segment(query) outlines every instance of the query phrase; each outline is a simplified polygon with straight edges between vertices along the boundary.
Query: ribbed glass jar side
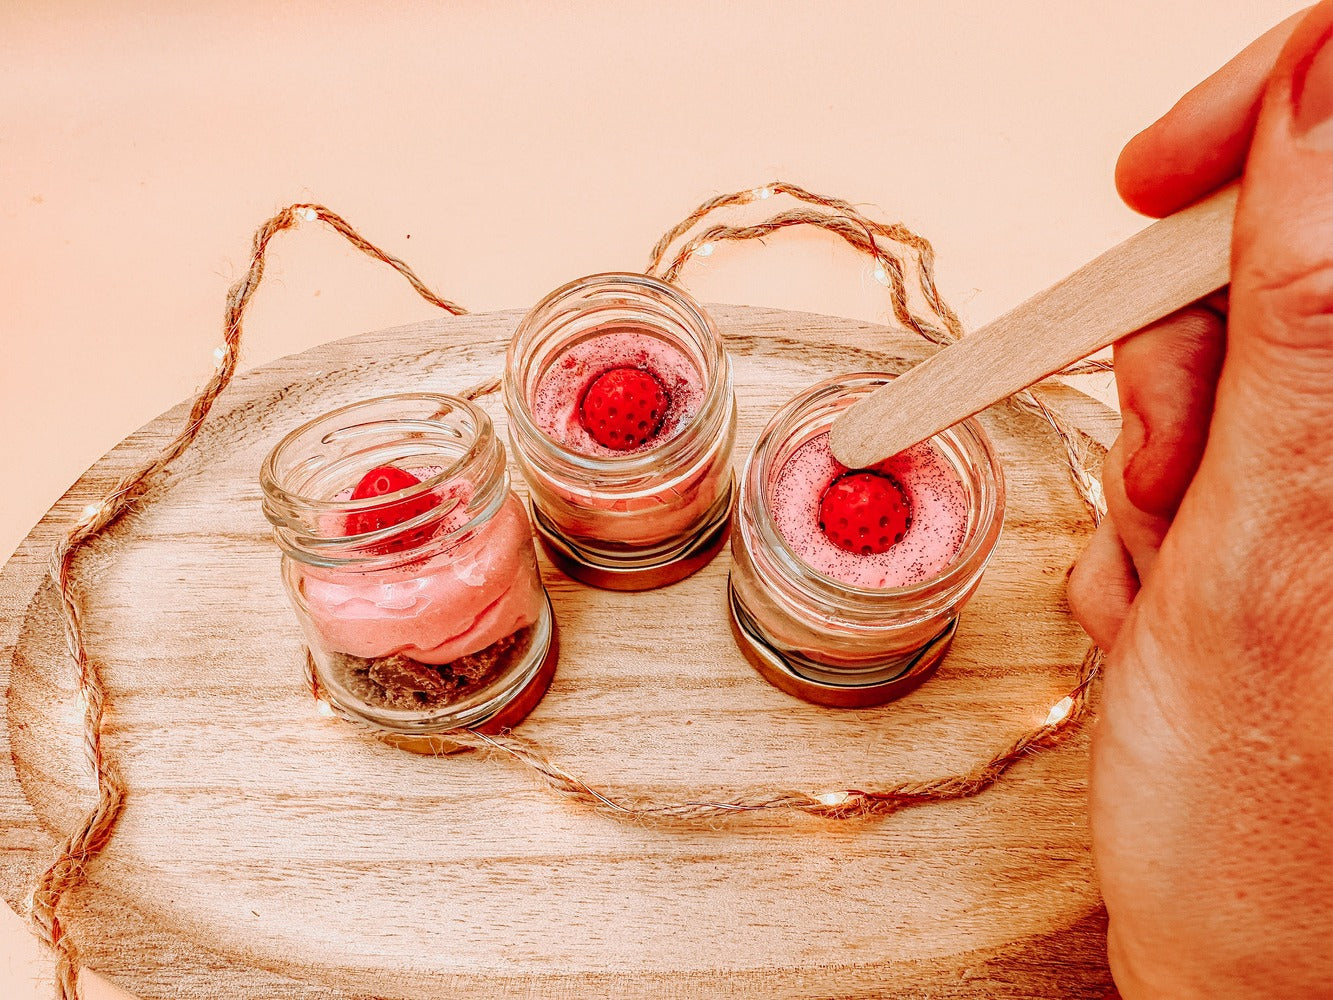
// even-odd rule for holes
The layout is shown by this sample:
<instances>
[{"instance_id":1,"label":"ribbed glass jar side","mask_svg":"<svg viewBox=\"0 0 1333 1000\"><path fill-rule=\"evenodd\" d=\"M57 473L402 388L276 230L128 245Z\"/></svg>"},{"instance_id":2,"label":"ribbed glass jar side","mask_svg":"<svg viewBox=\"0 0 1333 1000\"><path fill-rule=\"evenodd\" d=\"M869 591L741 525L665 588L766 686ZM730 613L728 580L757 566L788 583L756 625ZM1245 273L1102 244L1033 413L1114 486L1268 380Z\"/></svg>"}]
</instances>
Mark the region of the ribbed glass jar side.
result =
<instances>
[{"instance_id":1,"label":"ribbed glass jar side","mask_svg":"<svg viewBox=\"0 0 1333 1000\"><path fill-rule=\"evenodd\" d=\"M707 314L682 291L641 274L602 274L574 281L548 295L520 322L509 349L504 388L511 444L527 482L539 533L558 563L587 582L630 589L658 584L670 566L693 571L704 548L720 546L729 521L732 484L730 457L735 435L735 402L730 363L720 336ZM547 411L562 411L561 404L549 401L555 368L583 365L579 376L590 382L599 366L650 369L664 356L684 371L691 411L657 441L620 453L571 442L562 429L575 423L556 424ZM580 356L596 353L596 344L619 342L623 357L595 363ZM563 411L567 415L582 405L577 376L569 377Z\"/></svg>"},{"instance_id":2,"label":"ribbed glass jar side","mask_svg":"<svg viewBox=\"0 0 1333 1000\"><path fill-rule=\"evenodd\" d=\"M305 636L318 682L337 709L369 725L393 733L427 733L484 723L501 712L541 674L554 631L550 608L538 573L530 524L520 499L510 490L503 447L488 416L469 401L424 393L381 397L331 411L292 431L272 450L260 472L265 511L282 552L282 578ZM383 495L354 497L362 478L385 468L406 471L410 485Z\"/></svg>"},{"instance_id":3,"label":"ribbed glass jar side","mask_svg":"<svg viewBox=\"0 0 1333 1000\"><path fill-rule=\"evenodd\" d=\"M779 529L773 506L773 489L780 471L797 450L828 431L834 419L846 408L893 377L882 373L858 373L824 381L801 394L777 413L758 439L742 474L736 528L732 537L733 567L731 577L733 615L742 620L747 631L796 672L821 684L863 686L888 681L914 663L916 655L952 629L961 609L976 588L999 537L1003 521L1004 487L1002 470L984 432L975 420L965 421L927 442L938 462L956 476L966 500L957 551L944 567L904 586L869 587L850 584L821 572L800 557Z\"/></svg>"}]
</instances>

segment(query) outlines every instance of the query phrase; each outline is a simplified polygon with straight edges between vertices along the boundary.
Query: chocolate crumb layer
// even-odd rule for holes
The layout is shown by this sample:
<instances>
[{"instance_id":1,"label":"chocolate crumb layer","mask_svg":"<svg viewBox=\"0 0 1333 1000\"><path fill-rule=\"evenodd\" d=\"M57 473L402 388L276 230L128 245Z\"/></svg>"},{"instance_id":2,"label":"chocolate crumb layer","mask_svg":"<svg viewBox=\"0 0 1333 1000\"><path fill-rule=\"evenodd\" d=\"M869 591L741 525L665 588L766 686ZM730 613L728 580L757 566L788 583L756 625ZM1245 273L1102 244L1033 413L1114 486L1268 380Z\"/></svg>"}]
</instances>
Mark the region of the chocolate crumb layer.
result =
<instances>
[{"instance_id":1,"label":"chocolate crumb layer","mask_svg":"<svg viewBox=\"0 0 1333 1000\"><path fill-rule=\"evenodd\" d=\"M427 664L402 655L368 659L340 653L331 653L327 659L334 679L350 693L367 704L399 710L436 709L464 699L484 688L500 677L525 655L531 643L532 627L527 625L477 652L444 664Z\"/></svg>"}]
</instances>

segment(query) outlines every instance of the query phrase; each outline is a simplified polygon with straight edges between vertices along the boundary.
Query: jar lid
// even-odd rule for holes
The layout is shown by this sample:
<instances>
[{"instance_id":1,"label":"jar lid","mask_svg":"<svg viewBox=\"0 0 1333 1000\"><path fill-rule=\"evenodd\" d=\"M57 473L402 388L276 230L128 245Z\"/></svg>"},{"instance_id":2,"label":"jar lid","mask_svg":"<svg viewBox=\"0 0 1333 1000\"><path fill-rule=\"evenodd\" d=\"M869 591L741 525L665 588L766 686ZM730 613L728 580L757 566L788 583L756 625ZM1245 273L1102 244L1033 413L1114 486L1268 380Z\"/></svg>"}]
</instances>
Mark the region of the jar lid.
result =
<instances>
[{"instance_id":1,"label":"jar lid","mask_svg":"<svg viewBox=\"0 0 1333 1000\"><path fill-rule=\"evenodd\" d=\"M862 683L835 683L830 680L813 678L801 672L799 666L770 645L748 625L749 617L739 603L734 587L729 586L730 622L738 647L747 660L767 681L786 693L810 702L835 708L862 708L880 705L899 698L915 689L933 674L948 648L957 629L958 617L953 617L943 631L904 661L902 669L888 678Z\"/></svg>"},{"instance_id":2,"label":"jar lid","mask_svg":"<svg viewBox=\"0 0 1333 1000\"><path fill-rule=\"evenodd\" d=\"M552 563L565 574L590 586L613 591L642 591L667 586L691 575L706 566L726 544L730 536L732 505L735 489L734 477L729 477L725 487L706 518L693 534L682 541L673 540L669 549L656 549L612 555L583 548L567 537L536 502L532 502L533 520L537 536Z\"/></svg>"}]
</instances>

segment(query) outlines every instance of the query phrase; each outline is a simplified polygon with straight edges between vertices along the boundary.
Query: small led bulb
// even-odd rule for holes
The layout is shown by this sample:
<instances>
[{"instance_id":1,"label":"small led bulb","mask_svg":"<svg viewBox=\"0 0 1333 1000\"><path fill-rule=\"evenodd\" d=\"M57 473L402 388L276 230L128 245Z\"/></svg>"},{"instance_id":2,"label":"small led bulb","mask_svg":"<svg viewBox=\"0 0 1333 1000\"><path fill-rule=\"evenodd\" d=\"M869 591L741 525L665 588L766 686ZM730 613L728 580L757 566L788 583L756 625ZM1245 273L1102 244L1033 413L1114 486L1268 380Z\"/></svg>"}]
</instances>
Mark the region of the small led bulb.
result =
<instances>
[{"instance_id":1,"label":"small led bulb","mask_svg":"<svg viewBox=\"0 0 1333 1000\"><path fill-rule=\"evenodd\" d=\"M1045 725L1050 726L1056 725L1064 721L1072 712L1074 705L1072 697L1067 696L1063 698L1052 707L1045 721Z\"/></svg>"},{"instance_id":2,"label":"small led bulb","mask_svg":"<svg viewBox=\"0 0 1333 1000\"><path fill-rule=\"evenodd\" d=\"M76 725L83 721L86 713L87 703L82 691L78 691L74 700L64 709L63 718L67 724Z\"/></svg>"}]
</instances>

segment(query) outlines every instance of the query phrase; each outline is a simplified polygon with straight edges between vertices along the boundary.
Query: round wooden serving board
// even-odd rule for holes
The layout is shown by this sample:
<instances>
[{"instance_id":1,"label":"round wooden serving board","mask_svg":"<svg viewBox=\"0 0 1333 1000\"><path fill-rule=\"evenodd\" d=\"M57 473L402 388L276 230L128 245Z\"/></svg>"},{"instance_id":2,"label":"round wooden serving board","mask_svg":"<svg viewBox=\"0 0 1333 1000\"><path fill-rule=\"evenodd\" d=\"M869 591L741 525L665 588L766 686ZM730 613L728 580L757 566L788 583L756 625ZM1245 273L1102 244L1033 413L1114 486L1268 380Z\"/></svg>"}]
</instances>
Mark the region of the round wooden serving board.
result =
<instances>
[{"instance_id":1,"label":"round wooden serving board","mask_svg":"<svg viewBox=\"0 0 1333 1000\"><path fill-rule=\"evenodd\" d=\"M435 321L356 337L277 362L236 379L198 440L153 494L80 557L89 640L110 684L108 750L122 761L130 799L111 843L62 912L86 963L143 998L917 996L1099 999L1108 992L1103 915L1091 870L1086 817L1087 731L1016 766L995 788L969 800L909 809L878 821L830 821L792 813L749 816L711 828L628 826L555 796L515 763L468 754L435 760L390 749L343 720L319 717L303 680L301 637L280 585L277 553L260 510L257 467L280 435L322 411L371 395L410 390L457 391L499 372L517 311ZM900 703L847 712L802 703L765 684L735 650L726 619L726 553L692 578L654 593L594 592L542 564L562 633L561 662L549 694L518 732L543 744L560 764L613 796L671 801L791 786L817 792L963 771L1032 725L1070 688L1088 639L1066 613L1064 577L1091 529L1049 429L1003 405L982 416L1007 467L1009 502L1001 546L936 678ZM118 446L83 477L28 536L0 577L0 891L15 910L91 798L70 668L45 567L51 545L83 508L175 432L185 410L178 406ZM741 307L713 308L733 354L741 415L736 468L771 412L799 389L834 372L905 367L926 352L908 335L834 318ZM1073 390L1056 389L1053 400L1103 442L1115 431L1114 413ZM481 401L503 431L504 411L494 395Z\"/></svg>"}]
</instances>

